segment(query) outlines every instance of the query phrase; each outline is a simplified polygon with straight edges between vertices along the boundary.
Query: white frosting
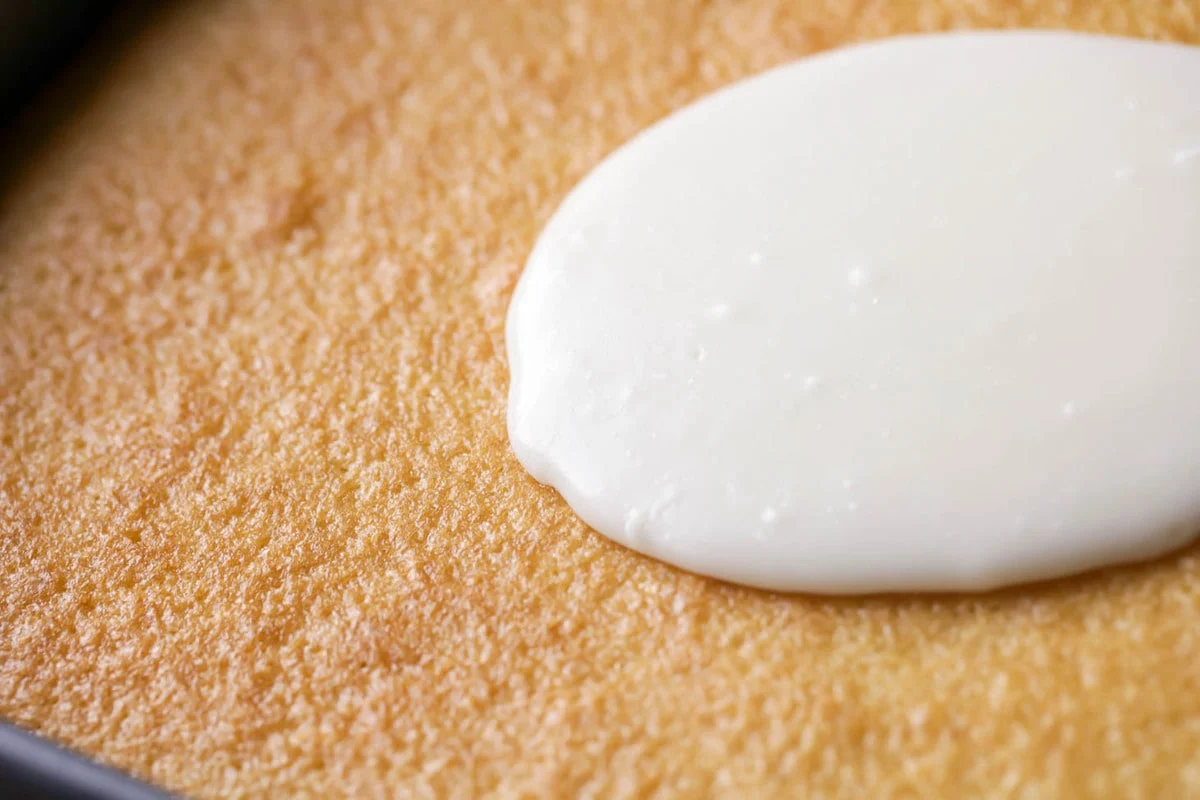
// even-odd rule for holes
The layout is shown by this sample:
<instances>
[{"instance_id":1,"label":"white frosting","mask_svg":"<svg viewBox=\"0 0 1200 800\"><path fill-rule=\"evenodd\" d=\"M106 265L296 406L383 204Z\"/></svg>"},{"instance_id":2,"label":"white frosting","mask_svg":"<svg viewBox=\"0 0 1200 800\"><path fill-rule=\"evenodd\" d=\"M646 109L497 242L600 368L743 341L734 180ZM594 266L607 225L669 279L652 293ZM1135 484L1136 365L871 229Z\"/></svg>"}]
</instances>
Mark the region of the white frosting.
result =
<instances>
[{"instance_id":1,"label":"white frosting","mask_svg":"<svg viewBox=\"0 0 1200 800\"><path fill-rule=\"evenodd\" d=\"M803 60L716 92L649 129L599 165L564 202L537 242L509 311L510 435L515 452L534 477L557 488L586 523L620 543L689 570L760 587L823 593L982 589L1148 557L1181 545L1200 527L1200 48L1071 34L975 33L893 39Z\"/></svg>"}]
</instances>

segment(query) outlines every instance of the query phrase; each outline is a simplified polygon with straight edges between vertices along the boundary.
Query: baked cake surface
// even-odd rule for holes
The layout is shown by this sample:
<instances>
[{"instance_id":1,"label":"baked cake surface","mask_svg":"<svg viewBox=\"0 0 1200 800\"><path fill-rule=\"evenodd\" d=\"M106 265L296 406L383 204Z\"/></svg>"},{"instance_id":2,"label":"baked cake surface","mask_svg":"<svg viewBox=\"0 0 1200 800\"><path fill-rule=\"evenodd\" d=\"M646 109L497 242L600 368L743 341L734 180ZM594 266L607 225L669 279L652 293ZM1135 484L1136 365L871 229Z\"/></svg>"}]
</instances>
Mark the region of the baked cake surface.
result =
<instances>
[{"instance_id":1,"label":"baked cake surface","mask_svg":"<svg viewBox=\"0 0 1200 800\"><path fill-rule=\"evenodd\" d=\"M766 594L688 575L622 549L584 528L557 495L526 476L506 444L504 319L508 297L539 229L568 190L611 149L668 112L730 81L831 46L897 33L969 27L1054 27L1200 43L1198 0L910 0L533 2L229 0L178 4L156 18L0 201L0 715L188 796L602 796L981 796L1178 797L1200 794L1200 547L1148 564L985 596L832 599Z\"/></svg>"}]
</instances>

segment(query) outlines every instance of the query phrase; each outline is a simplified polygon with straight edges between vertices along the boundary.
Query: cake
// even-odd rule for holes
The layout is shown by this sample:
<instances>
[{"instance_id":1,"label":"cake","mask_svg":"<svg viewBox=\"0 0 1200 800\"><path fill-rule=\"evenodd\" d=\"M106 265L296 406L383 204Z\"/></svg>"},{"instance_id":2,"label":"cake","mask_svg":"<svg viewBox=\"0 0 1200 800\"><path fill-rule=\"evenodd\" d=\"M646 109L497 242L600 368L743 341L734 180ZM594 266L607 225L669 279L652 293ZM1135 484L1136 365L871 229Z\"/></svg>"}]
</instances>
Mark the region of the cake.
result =
<instances>
[{"instance_id":1,"label":"cake","mask_svg":"<svg viewBox=\"0 0 1200 800\"><path fill-rule=\"evenodd\" d=\"M612 149L671 110L741 77L836 45L907 32L973 27L1056 27L1200 43L1200 5L1194 2L940 0L778 2L306 2L178 3L155 14L3 189L0 232L0 716L184 796L290 796L1012 796L1181 797L1200 792L1200 548L1146 564L984 595L828 599L752 591L681 572L603 540L522 470L507 445L504 322L508 299L537 233L569 189Z\"/></svg>"}]
</instances>

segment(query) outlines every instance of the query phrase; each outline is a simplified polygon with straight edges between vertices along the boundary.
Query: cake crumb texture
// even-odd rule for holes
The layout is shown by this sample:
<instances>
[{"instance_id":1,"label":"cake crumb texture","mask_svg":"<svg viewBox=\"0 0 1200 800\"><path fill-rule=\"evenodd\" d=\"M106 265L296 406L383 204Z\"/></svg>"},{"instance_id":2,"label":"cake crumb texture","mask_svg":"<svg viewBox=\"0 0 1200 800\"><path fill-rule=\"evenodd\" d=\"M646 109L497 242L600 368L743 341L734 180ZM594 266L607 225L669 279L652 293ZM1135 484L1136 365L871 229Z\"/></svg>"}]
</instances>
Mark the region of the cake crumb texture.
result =
<instances>
[{"instance_id":1,"label":"cake crumb texture","mask_svg":"<svg viewBox=\"0 0 1200 800\"><path fill-rule=\"evenodd\" d=\"M688 575L611 544L578 522L560 498L525 475L507 446L504 310L535 235L570 187L613 148L668 112L730 81L838 44L912 31L992 27L1066 28L1200 42L1200 0L774 0L718 1L217 0L176 4L156 17L0 199L0 715L189 797L394 796L1200 797L1200 548L1148 564L985 596L831 599L767 594Z\"/></svg>"}]
</instances>

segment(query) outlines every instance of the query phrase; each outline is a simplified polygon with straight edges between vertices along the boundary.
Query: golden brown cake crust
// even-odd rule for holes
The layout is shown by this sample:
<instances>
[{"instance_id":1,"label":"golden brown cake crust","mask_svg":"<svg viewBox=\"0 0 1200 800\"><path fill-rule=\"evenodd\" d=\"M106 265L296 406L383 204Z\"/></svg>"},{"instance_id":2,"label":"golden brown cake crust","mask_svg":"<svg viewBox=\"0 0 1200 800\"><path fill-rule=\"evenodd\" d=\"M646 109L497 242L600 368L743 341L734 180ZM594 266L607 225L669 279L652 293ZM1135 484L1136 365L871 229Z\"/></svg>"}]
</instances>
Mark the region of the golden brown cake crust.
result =
<instances>
[{"instance_id":1,"label":"golden brown cake crust","mask_svg":"<svg viewBox=\"0 0 1200 800\"><path fill-rule=\"evenodd\" d=\"M672 109L727 82L825 47L884 34L955 27L1043 26L1200 42L1200 0L815 0L811 2L562 2L268 0L186 3L157 20L4 200L0 241L0 714L192 796L318 795L626 795L961 796L1181 797L1200 793L1200 549L1147 565L985 597L827 600L752 592L681 573L610 544L577 522L559 497L525 476L506 445L503 322L507 299L538 229L574 182L616 145Z\"/></svg>"}]
</instances>

